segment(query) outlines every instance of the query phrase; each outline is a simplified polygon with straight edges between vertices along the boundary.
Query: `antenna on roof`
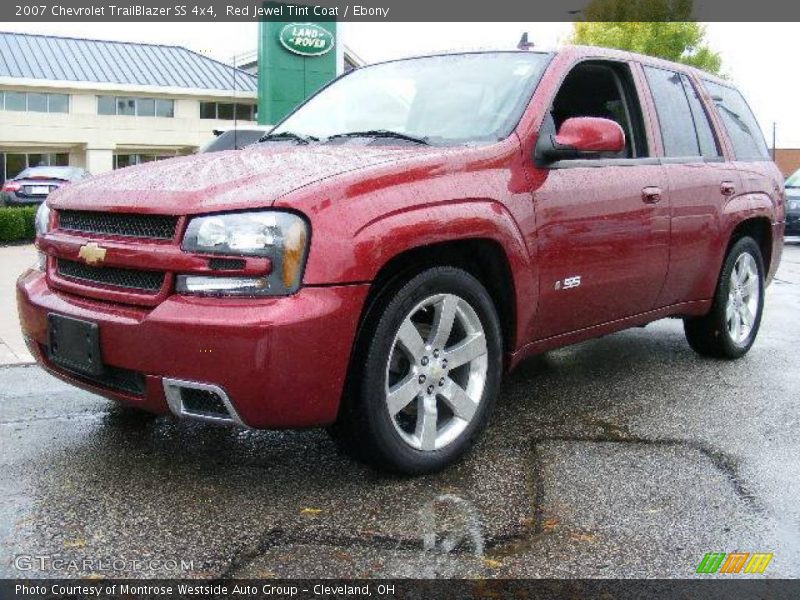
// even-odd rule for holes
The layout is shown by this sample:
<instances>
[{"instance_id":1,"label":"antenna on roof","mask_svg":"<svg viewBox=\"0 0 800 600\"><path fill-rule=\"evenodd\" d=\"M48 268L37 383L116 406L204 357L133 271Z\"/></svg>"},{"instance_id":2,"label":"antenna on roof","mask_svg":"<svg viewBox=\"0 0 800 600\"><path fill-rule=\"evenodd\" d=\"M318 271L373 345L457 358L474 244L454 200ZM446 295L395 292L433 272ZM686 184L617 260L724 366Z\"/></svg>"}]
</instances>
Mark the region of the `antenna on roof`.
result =
<instances>
[{"instance_id":1,"label":"antenna on roof","mask_svg":"<svg viewBox=\"0 0 800 600\"><path fill-rule=\"evenodd\" d=\"M532 49L535 45L534 43L529 41L528 32L524 32L521 37L519 43L518 41L517 48L520 50L528 50Z\"/></svg>"}]
</instances>

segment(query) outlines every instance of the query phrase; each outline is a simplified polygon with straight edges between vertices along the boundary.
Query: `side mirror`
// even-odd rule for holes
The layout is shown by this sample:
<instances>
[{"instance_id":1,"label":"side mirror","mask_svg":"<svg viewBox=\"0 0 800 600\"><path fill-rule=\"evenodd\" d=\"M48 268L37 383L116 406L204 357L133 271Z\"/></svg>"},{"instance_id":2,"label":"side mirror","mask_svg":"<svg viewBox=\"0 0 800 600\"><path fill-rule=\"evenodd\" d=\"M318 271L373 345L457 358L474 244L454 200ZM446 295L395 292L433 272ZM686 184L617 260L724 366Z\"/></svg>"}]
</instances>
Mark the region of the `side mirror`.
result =
<instances>
[{"instance_id":1,"label":"side mirror","mask_svg":"<svg viewBox=\"0 0 800 600\"><path fill-rule=\"evenodd\" d=\"M575 117L566 119L562 124L556 135L541 135L537 147L537 154L550 161L573 158L602 153L618 153L625 149L625 135L619 124L609 119L594 117Z\"/></svg>"}]
</instances>

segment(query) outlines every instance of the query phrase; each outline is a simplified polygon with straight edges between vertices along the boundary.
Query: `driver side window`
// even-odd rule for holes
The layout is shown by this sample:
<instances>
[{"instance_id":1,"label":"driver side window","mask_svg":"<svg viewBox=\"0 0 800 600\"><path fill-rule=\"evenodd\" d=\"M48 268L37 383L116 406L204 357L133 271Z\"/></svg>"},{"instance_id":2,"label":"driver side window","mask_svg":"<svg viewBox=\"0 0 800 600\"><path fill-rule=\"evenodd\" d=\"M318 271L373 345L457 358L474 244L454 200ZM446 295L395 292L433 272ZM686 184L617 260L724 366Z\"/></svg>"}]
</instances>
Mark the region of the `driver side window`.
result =
<instances>
[{"instance_id":1,"label":"driver side window","mask_svg":"<svg viewBox=\"0 0 800 600\"><path fill-rule=\"evenodd\" d=\"M625 64L599 61L587 61L577 65L568 74L555 97L543 124L543 129L552 128L556 132L567 119L575 117L597 117L611 120L619 124L625 134L625 147L621 152L614 154L605 153L601 158L641 158L649 156L643 124L642 113L629 67Z\"/></svg>"}]
</instances>

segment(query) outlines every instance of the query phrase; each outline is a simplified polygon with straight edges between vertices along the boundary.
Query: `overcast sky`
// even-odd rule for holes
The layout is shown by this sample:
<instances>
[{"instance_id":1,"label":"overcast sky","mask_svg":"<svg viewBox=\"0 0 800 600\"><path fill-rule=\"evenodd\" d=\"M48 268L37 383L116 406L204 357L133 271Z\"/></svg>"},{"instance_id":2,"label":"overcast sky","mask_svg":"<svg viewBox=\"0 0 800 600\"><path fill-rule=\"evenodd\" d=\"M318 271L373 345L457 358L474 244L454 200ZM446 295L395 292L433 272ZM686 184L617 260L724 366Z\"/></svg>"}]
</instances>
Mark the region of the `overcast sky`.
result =
<instances>
[{"instance_id":1,"label":"overcast sky","mask_svg":"<svg viewBox=\"0 0 800 600\"><path fill-rule=\"evenodd\" d=\"M769 144L772 136L772 123L777 121L777 147L800 147L800 120L797 116L796 106L800 97L800 78L793 76L790 67L800 45L800 25L796 23L712 23L707 25L710 46L722 55L724 72L741 88L759 119ZM526 30L530 39L542 48L553 48L566 39L571 31L571 24L559 23L341 23L339 39L367 62L439 51L486 48L513 48ZM162 23L158 24L104 23L32 23L0 23L0 30L116 40L182 45L227 62L234 56L255 50L257 43L257 23Z\"/></svg>"}]
</instances>

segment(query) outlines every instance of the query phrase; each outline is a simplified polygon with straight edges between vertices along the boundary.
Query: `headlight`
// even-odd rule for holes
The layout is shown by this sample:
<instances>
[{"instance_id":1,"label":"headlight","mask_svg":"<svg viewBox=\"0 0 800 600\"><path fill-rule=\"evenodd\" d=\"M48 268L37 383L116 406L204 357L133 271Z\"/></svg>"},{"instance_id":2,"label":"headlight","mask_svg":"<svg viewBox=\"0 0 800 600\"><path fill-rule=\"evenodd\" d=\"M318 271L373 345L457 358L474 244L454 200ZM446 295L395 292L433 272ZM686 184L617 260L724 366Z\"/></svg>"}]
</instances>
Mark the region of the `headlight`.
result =
<instances>
[{"instance_id":1,"label":"headlight","mask_svg":"<svg viewBox=\"0 0 800 600\"><path fill-rule=\"evenodd\" d=\"M182 243L182 250L191 252L246 256L264 256L270 259L272 267L269 273L262 277L216 277L212 275L179 275L176 282L177 292L222 295L286 295L295 292L300 286L308 246L309 230L306 221L295 213L267 210L256 212L221 214L194 218L190 221Z\"/></svg>"},{"instance_id":2,"label":"headlight","mask_svg":"<svg viewBox=\"0 0 800 600\"><path fill-rule=\"evenodd\" d=\"M35 217L35 231L37 236L43 235L45 233L49 230L50 210L45 201L43 201L38 208Z\"/></svg>"},{"instance_id":3,"label":"headlight","mask_svg":"<svg viewBox=\"0 0 800 600\"><path fill-rule=\"evenodd\" d=\"M43 201L39 206L35 215L34 223L36 236L38 237L48 232L50 220L50 210L45 201ZM37 261L35 265L35 268L41 271L46 271L46 256L41 250L37 250Z\"/></svg>"},{"instance_id":4,"label":"headlight","mask_svg":"<svg viewBox=\"0 0 800 600\"><path fill-rule=\"evenodd\" d=\"M794 201L790 201L787 207L791 210L797 210L800 206L800 202Z\"/></svg>"}]
</instances>

